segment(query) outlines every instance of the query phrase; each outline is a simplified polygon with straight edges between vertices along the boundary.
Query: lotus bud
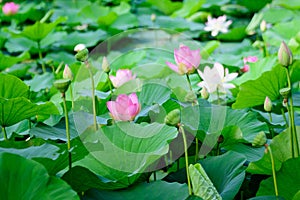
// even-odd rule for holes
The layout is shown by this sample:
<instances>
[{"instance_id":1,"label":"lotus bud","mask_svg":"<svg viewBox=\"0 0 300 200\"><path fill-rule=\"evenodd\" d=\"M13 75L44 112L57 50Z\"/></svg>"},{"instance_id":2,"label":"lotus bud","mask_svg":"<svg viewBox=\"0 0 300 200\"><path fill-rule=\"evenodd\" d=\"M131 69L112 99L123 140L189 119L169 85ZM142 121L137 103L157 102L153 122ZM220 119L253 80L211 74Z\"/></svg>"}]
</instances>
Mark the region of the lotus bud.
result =
<instances>
[{"instance_id":1,"label":"lotus bud","mask_svg":"<svg viewBox=\"0 0 300 200\"><path fill-rule=\"evenodd\" d=\"M272 108L272 103L269 97L268 96L265 98L264 105L264 109L266 112L270 112Z\"/></svg>"},{"instance_id":2,"label":"lotus bud","mask_svg":"<svg viewBox=\"0 0 300 200\"><path fill-rule=\"evenodd\" d=\"M286 99L289 97L290 93L290 91L291 89L287 87L288 88L283 88L279 90L281 91L279 91L283 98Z\"/></svg>"},{"instance_id":3,"label":"lotus bud","mask_svg":"<svg viewBox=\"0 0 300 200\"><path fill-rule=\"evenodd\" d=\"M200 92L202 98L204 99L208 99L210 94L209 93L205 87L203 87Z\"/></svg>"},{"instance_id":4,"label":"lotus bud","mask_svg":"<svg viewBox=\"0 0 300 200\"><path fill-rule=\"evenodd\" d=\"M265 20L262 20L261 24L260 22L260 30L263 32L265 32L267 28L267 24Z\"/></svg>"},{"instance_id":5,"label":"lotus bud","mask_svg":"<svg viewBox=\"0 0 300 200\"><path fill-rule=\"evenodd\" d=\"M103 57L102 64L102 68L105 73L109 73L110 71L109 63L106 57Z\"/></svg>"},{"instance_id":6,"label":"lotus bud","mask_svg":"<svg viewBox=\"0 0 300 200\"><path fill-rule=\"evenodd\" d=\"M63 73L63 78L66 79L70 79L72 82L73 78L73 74L71 70L67 64L66 63Z\"/></svg>"},{"instance_id":7,"label":"lotus bud","mask_svg":"<svg viewBox=\"0 0 300 200\"><path fill-rule=\"evenodd\" d=\"M279 63L285 67L287 67L292 64L293 60L293 56L291 51L287 45L283 40L278 51L278 55Z\"/></svg>"},{"instance_id":8,"label":"lotus bud","mask_svg":"<svg viewBox=\"0 0 300 200\"><path fill-rule=\"evenodd\" d=\"M86 47L84 44L78 44L74 47L74 51L78 53L78 52L83 50L87 48Z\"/></svg>"},{"instance_id":9,"label":"lotus bud","mask_svg":"<svg viewBox=\"0 0 300 200\"><path fill-rule=\"evenodd\" d=\"M56 80L54 83L54 87L60 91L61 93L65 93L68 89L69 85L70 85L71 81L70 79L59 79L61 80Z\"/></svg>"},{"instance_id":10,"label":"lotus bud","mask_svg":"<svg viewBox=\"0 0 300 200\"><path fill-rule=\"evenodd\" d=\"M266 144L267 140L265 133L262 131L258 133L253 140L252 145L252 146L257 147L258 147L262 146Z\"/></svg>"},{"instance_id":11,"label":"lotus bud","mask_svg":"<svg viewBox=\"0 0 300 200\"><path fill-rule=\"evenodd\" d=\"M156 16L153 12L153 14L151 14L151 21L154 22L156 21Z\"/></svg>"},{"instance_id":12,"label":"lotus bud","mask_svg":"<svg viewBox=\"0 0 300 200\"><path fill-rule=\"evenodd\" d=\"M174 109L176 110L173 110L167 114L167 116L165 118L165 123L168 125L173 126L177 126L180 122L180 110L178 109Z\"/></svg>"}]
</instances>

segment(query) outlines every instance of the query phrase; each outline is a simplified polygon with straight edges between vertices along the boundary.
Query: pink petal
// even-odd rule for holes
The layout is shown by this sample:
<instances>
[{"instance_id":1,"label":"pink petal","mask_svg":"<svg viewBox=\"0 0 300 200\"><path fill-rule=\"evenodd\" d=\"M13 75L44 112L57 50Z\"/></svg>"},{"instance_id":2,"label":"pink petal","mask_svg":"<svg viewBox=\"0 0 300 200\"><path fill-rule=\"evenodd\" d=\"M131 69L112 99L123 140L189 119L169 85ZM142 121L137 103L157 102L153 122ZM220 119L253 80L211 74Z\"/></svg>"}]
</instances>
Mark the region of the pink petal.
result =
<instances>
[{"instance_id":1,"label":"pink petal","mask_svg":"<svg viewBox=\"0 0 300 200\"><path fill-rule=\"evenodd\" d=\"M173 63L167 62L165 63L174 71L178 73L179 73L179 71L178 66L174 65Z\"/></svg>"}]
</instances>

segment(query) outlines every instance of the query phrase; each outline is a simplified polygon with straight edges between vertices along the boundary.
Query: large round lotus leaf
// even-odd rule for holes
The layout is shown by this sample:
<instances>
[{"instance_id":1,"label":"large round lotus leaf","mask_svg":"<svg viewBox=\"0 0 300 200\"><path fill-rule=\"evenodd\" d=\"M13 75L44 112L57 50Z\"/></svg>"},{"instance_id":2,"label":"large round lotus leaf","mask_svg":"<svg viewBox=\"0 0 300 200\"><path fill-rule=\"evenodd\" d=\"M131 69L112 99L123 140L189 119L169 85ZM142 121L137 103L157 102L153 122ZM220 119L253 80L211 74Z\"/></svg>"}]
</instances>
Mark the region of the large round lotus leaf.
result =
<instances>
[{"instance_id":1,"label":"large round lotus leaf","mask_svg":"<svg viewBox=\"0 0 300 200\"><path fill-rule=\"evenodd\" d=\"M46 169L40 164L34 161L26 159L18 155L8 153L4 152L5 153L0 153L0 199L14 200L18 199L19 200L25 199L27 200L50 199L52 200L79 199L75 191L72 190L70 186L63 181L55 177L50 177L48 174Z\"/></svg>"}]
</instances>

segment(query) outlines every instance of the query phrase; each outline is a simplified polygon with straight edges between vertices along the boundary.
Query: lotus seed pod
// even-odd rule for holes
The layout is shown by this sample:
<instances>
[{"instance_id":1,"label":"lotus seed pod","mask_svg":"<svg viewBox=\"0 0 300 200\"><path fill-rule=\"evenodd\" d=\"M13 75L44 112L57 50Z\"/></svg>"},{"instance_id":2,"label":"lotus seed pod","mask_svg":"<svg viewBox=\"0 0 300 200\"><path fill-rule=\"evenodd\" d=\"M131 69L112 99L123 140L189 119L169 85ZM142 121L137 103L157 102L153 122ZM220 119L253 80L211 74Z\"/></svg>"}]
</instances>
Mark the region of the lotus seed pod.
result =
<instances>
[{"instance_id":1,"label":"lotus seed pod","mask_svg":"<svg viewBox=\"0 0 300 200\"><path fill-rule=\"evenodd\" d=\"M280 89L280 93L284 99L287 99L289 97L290 93L290 91L291 89L287 87L288 88L284 88Z\"/></svg>"},{"instance_id":2,"label":"lotus seed pod","mask_svg":"<svg viewBox=\"0 0 300 200\"><path fill-rule=\"evenodd\" d=\"M287 67L292 64L293 60L293 56L291 51L287 45L283 40L278 51L278 57L279 63L285 67Z\"/></svg>"},{"instance_id":3,"label":"lotus seed pod","mask_svg":"<svg viewBox=\"0 0 300 200\"><path fill-rule=\"evenodd\" d=\"M167 114L167 116L165 118L165 123L168 125L173 126L177 126L180 122L180 110L178 109L174 109L176 110L173 110Z\"/></svg>"},{"instance_id":4,"label":"lotus seed pod","mask_svg":"<svg viewBox=\"0 0 300 200\"><path fill-rule=\"evenodd\" d=\"M205 87L203 87L200 92L202 98L204 99L208 99L210 94L209 93Z\"/></svg>"},{"instance_id":5,"label":"lotus seed pod","mask_svg":"<svg viewBox=\"0 0 300 200\"><path fill-rule=\"evenodd\" d=\"M67 90L71 82L71 80L69 79L59 79L61 80L56 80L54 83L54 87L60 91L61 93L65 93Z\"/></svg>"},{"instance_id":6,"label":"lotus seed pod","mask_svg":"<svg viewBox=\"0 0 300 200\"><path fill-rule=\"evenodd\" d=\"M267 140L265 133L262 131L258 133L253 140L252 145L252 146L257 147L264 146L262 145L266 144Z\"/></svg>"},{"instance_id":7,"label":"lotus seed pod","mask_svg":"<svg viewBox=\"0 0 300 200\"><path fill-rule=\"evenodd\" d=\"M185 97L185 101L190 102L194 102L198 99L197 98L196 94L192 91L188 91Z\"/></svg>"},{"instance_id":8,"label":"lotus seed pod","mask_svg":"<svg viewBox=\"0 0 300 200\"><path fill-rule=\"evenodd\" d=\"M88 58L88 54L89 52L87 48L84 49L78 52L75 56L76 60L77 60L81 62L85 62Z\"/></svg>"}]
</instances>

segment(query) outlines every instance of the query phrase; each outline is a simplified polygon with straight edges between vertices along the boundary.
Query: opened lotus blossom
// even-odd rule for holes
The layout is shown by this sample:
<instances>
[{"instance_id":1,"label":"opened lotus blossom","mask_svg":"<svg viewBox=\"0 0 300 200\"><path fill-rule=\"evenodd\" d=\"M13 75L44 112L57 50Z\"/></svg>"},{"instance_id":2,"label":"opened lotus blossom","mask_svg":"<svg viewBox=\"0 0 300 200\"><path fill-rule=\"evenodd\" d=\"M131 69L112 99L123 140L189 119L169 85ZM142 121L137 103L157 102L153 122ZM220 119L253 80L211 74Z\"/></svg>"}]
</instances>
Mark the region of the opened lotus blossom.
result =
<instances>
[{"instance_id":1,"label":"opened lotus blossom","mask_svg":"<svg viewBox=\"0 0 300 200\"><path fill-rule=\"evenodd\" d=\"M8 16L9 16L13 15L17 13L19 9L19 5L14 3L15 2L7 2L2 8L3 13Z\"/></svg>"},{"instance_id":2,"label":"opened lotus blossom","mask_svg":"<svg viewBox=\"0 0 300 200\"><path fill-rule=\"evenodd\" d=\"M117 88L124 84L125 83L136 78L136 76L132 74L132 71L128 69L119 69L118 71L117 69L116 76L110 75L109 77L114 87Z\"/></svg>"},{"instance_id":3,"label":"opened lotus blossom","mask_svg":"<svg viewBox=\"0 0 300 200\"><path fill-rule=\"evenodd\" d=\"M136 93L133 93L127 96L126 94L122 94L117 97L116 101L108 101L107 103L107 107L113 119L119 121L132 121L135 117L140 111L140 105L138 101L138 97L137 97Z\"/></svg>"},{"instance_id":4,"label":"opened lotus blossom","mask_svg":"<svg viewBox=\"0 0 300 200\"><path fill-rule=\"evenodd\" d=\"M224 15L217 18L213 18L210 16L208 16L208 20L205 24L204 30L210 32L211 30L211 35L214 37L218 35L220 33L218 32L226 33L228 32L228 28L232 23L232 21L230 20L226 21L226 15Z\"/></svg>"},{"instance_id":5,"label":"opened lotus blossom","mask_svg":"<svg viewBox=\"0 0 300 200\"><path fill-rule=\"evenodd\" d=\"M243 57L244 66L241 70L242 72L246 72L249 71L250 66L246 63L253 63L258 61L258 58L255 56L249 56L244 58Z\"/></svg>"},{"instance_id":6,"label":"opened lotus blossom","mask_svg":"<svg viewBox=\"0 0 300 200\"><path fill-rule=\"evenodd\" d=\"M182 45L180 45L179 49L174 49L174 58L177 65L173 64L174 63L166 62L166 63L171 69L181 75L186 74L188 74L194 72L198 67L200 63L201 57L200 53L200 49L196 50L191 50L188 46Z\"/></svg>"},{"instance_id":7,"label":"opened lotus blossom","mask_svg":"<svg viewBox=\"0 0 300 200\"><path fill-rule=\"evenodd\" d=\"M205 67L203 72L202 73L199 69L198 71L199 75L204 80L197 85L203 88L204 86L208 91L209 93L213 93L217 91L221 93L225 93L226 89L230 89L235 88L235 85L231 83L227 83L232 80L238 76L238 73L229 73L228 69L226 68L224 69L223 65L219 63L216 62L213 67L214 68L211 68L207 66Z\"/></svg>"}]
</instances>

